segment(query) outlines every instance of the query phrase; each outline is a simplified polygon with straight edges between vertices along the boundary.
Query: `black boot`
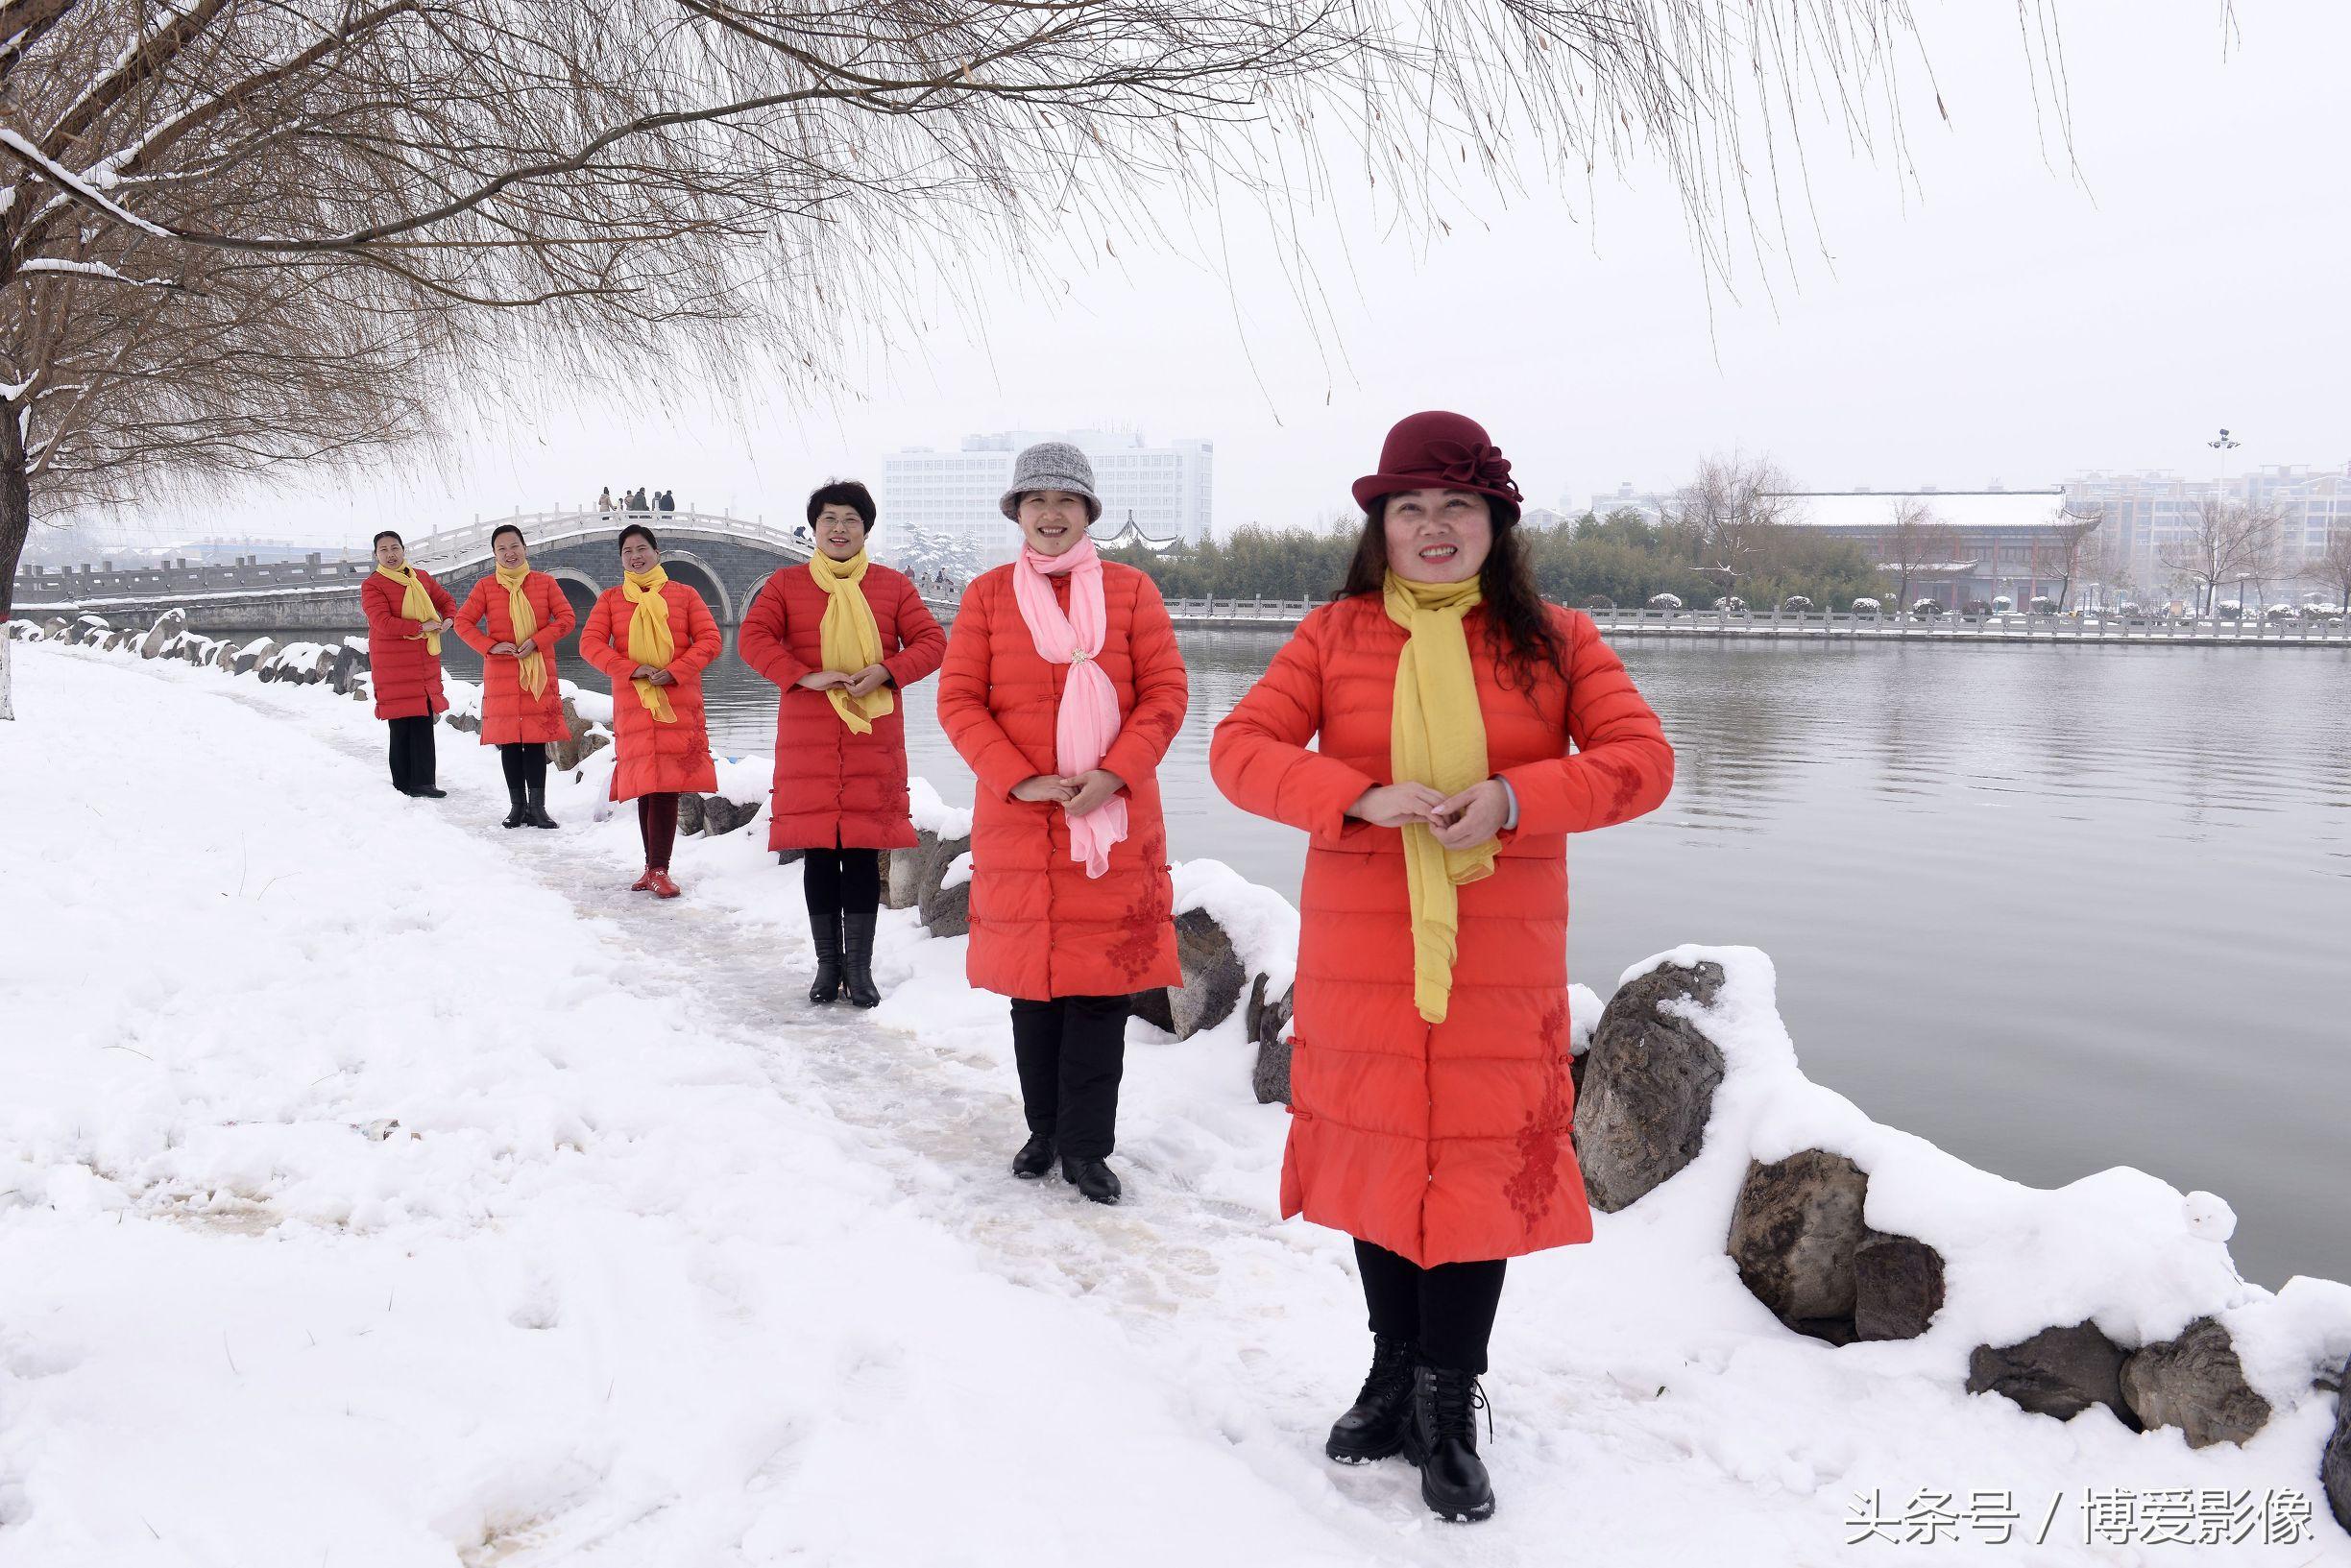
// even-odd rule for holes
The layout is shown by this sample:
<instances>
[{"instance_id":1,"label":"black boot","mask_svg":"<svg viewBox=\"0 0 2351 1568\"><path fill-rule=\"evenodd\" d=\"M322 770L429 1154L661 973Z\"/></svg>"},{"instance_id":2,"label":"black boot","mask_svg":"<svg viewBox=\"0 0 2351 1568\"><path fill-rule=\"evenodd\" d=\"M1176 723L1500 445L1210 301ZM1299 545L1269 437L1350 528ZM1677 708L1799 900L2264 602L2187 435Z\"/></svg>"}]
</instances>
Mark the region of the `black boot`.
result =
<instances>
[{"instance_id":1,"label":"black boot","mask_svg":"<svg viewBox=\"0 0 2351 1568\"><path fill-rule=\"evenodd\" d=\"M1474 1410L1486 1406L1485 1396L1473 1373L1421 1363L1415 1368L1411 1421L1407 1430L1406 1453L1421 1470L1423 1502L1439 1516L1451 1522L1473 1522L1491 1517L1496 1505L1490 1479L1476 1449Z\"/></svg>"},{"instance_id":2,"label":"black boot","mask_svg":"<svg viewBox=\"0 0 2351 1568\"><path fill-rule=\"evenodd\" d=\"M1122 1192L1119 1180L1103 1160L1075 1158L1064 1155L1060 1161L1062 1173L1067 1183L1077 1186L1083 1196L1096 1203L1115 1204L1120 1201Z\"/></svg>"},{"instance_id":3,"label":"black boot","mask_svg":"<svg viewBox=\"0 0 2351 1568\"><path fill-rule=\"evenodd\" d=\"M809 992L809 1000L815 1004L830 1004L839 996L842 976L840 916L836 913L812 922L812 932L817 962L816 971Z\"/></svg>"},{"instance_id":4,"label":"black boot","mask_svg":"<svg viewBox=\"0 0 2351 1568\"><path fill-rule=\"evenodd\" d=\"M445 798L448 792L432 785L426 785L413 788L408 791L412 796L436 799Z\"/></svg>"},{"instance_id":5,"label":"black boot","mask_svg":"<svg viewBox=\"0 0 2351 1568\"><path fill-rule=\"evenodd\" d=\"M858 1008L872 1008L882 1000L871 975L871 963L878 915L870 912L845 915L842 949L842 963L847 1000Z\"/></svg>"},{"instance_id":6,"label":"black boot","mask_svg":"<svg viewBox=\"0 0 2351 1568\"><path fill-rule=\"evenodd\" d=\"M525 823L535 829L551 830L557 829L559 824L549 816L545 808L545 786L544 781L529 783L526 789Z\"/></svg>"},{"instance_id":7,"label":"black boot","mask_svg":"<svg viewBox=\"0 0 2351 1568\"><path fill-rule=\"evenodd\" d=\"M1385 1335L1374 1335L1374 1353L1369 1372L1355 1402L1335 1423L1324 1445L1327 1456L1340 1462L1357 1464L1377 1460L1401 1452L1412 1417L1415 1358L1411 1342Z\"/></svg>"},{"instance_id":8,"label":"black boot","mask_svg":"<svg viewBox=\"0 0 2351 1568\"><path fill-rule=\"evenodd\" d=\"M510 830L527 825L529 821L529 809L523 787L516 784L509 784L510 810L500 826Z\"/></svg>"},{"instance_id":9,"label":"black boot","mask_svg":"<svg viewBox=\"0 0 2351 1568\"><path fill-rule=\"evenodd\" d=\"M1054 1140L1048 1135L1032 1134L1014 1157L1011 1166L1012 1174L1023 1179L1034 1179L1042 1177L1053 1166L1054 1159Z\"/></svg>"}]
</instances>

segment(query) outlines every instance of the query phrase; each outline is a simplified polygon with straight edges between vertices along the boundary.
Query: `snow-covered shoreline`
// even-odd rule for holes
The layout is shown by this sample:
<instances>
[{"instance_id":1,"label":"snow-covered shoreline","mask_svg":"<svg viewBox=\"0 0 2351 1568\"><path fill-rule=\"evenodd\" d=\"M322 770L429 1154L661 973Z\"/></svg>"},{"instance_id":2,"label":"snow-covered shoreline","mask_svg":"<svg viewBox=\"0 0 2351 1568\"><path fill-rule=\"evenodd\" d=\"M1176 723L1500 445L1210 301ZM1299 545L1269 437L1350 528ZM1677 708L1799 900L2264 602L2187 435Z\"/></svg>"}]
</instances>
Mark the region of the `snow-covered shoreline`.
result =
<instances>
[{"instance_id":1,"label":"snow-covered shoreline","mask_svg":"<svg viewBox=\"0 0 2351 1568\"><path fill-rule=\"evenodd\" d=\"M2351 1356L2351 1287L2307 1278L2268 1293L2227 1264L2225 1205L2123 1170L2043 1193L1972 1169L1803 1078L1772 1001L1779 977L1750 949L1688 950L1660 959L1722 964L1728 983L1700 1023L1726 1061L1698 1158L1576 1247L1515 1263L1495 1344L1497 1519L1468 1543L1424 1520L1399 1465L1338 1473L1320 1460L1319 1435L1362 1376L1361 1307L1342 1240L1272 1214L1284 1117L1248 1092L1254 1047L1238 1016L1180 1044L1135 1025L1121 1138L1137 1202L1103 1213L1001 1176L1018 1127L1002 1002L962 987L960 941L926 937L910 910L885 915L876 973L890 996L869 1022L813 1013L796 1001L808 955L796 870L776 867L757 829L680 844L678 906L627 899L634 831L603 807L595 757L554 789L563 834L500 834L495 763L466 736L443 734L444 803L403 801L383 787L380 725L325 690L31 643L18 660L16 744L43 760L0 775L19 962L1 982L12 1087L0 1131L0 1563L156 1562L760 1562L781 1560L1321 1559L1791 1563L1969 1554L2027 1562L2166 1561L2161 1545L2083 1539L2090 1491L2300 1492L2315 1508L2300 1544L2186 1546L2197 1562L2351 1561L2315 1475L2338 1398L2310 1380ZM1834 1347L1790 1333L1739 1283L1723 1229L1750 1166L1815 1147L1848 1155L1869 1173L1868 1224L1933 1243L1948 1268L1945 1308L1920 1338ZM2175 1428L2135 1433L2099 1409L2062 1424L1964 1389L1971 1348L2085 1319L2128 1346L2161 1340L2216 1315L2274 1414L2251 1441L2190 1451ZM2013 1493L2029 1541L2039 1503L2066 1494L2048 1541L1994 1548L1965 1526L1939 1547L1847 1542L1854 1494L1936 1490ZM1271 980L1296 932L1229 868L1193 861L1176 879ZM921 808L947 838L957 810L933 788ZM764 761L734 764L763 797ZM1601 1000L1578 991L1580 1038Z\"/></svg>"}]
</instances>

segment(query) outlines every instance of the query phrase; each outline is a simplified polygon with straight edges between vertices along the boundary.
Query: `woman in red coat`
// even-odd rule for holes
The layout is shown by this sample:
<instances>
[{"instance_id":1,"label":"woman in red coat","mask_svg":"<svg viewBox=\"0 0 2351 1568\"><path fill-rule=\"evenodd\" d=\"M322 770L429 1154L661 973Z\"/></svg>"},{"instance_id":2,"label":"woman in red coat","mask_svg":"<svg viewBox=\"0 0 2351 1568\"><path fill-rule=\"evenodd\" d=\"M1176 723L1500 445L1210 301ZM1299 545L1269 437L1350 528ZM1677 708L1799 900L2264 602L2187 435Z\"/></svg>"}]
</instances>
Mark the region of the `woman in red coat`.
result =
<instances>
[{"instance_id":1,"label":"woman in red coat","mask_svg":"<svg viewBox=\"0 0 2351 1568\"><path fill-rule=\"evenodd\" d=\"M1455 413L1420 413L1391 430L1376 472L1353 486L1367 520L1343 596L1311 614L1212 737L1211 773L1232 802L1312 833L1302 893L1289 1133L1281 1208L1353 1235L1374 1341L1371 1374L1325 1444L1331 1458L1357 1463L1404 1450L1421 1467L1423 1500L1447 1518L1486 1518L1494 1505L1470 1421L1508 1257L1591 1239L1591 1222L1573 1146L1567 989L1565 835L1630 820L1660 806L1671 787L1674 756L1655 716L1588 619L1539 599L1515 529L1520 493L1482 426Z\"/></svg>"},{"instance_id":2,"label":"woman in red coat","mask_svg":"<svg viewBox=\"0 0 2351 1568\"><path fill-rule=\"evenodd\" d=\"M435 715L447 710L440 662L440 634L450 629L454 599L432 577L407 565L401 536L388 530L374 536L375 570L361 588L361 605L369 629L370 674L376 716L390 721L389 762L394 786L405 795L438 799L447 794L436 786Z\"/></svg>"},{"instance_id":3,"label":"woman in red coat","mask_svg":"<svg viewBox=\"0 0 2351 1568\"><path fill-rule=\"evenodd\" d=\"M1041 1177L1059 1155L1062 1176L1094 1202L1117 1202L1121 1185L1105 1162L1113 1150L1125 1026L1132 992L1180 983L1156 770L1188 705L1185 670L1165 608L1151 580L1131 567L1099 560L1086 528L1101 514L1089 461L1073 446L1047 442L1022 451L1001 509L1020 525L1026 544L1016 562L980 575L965 592L952 627L936 704L943 730L977 775L967 975L974 985L1010 997L1015 1052L1030 1137L1012 1163L1017 1177Z\"/></svg>"},{"instance_id":4,"label":"woman in red coat","mask_svg":"<svg viewBox=\"0 0 2351 1568\"><path fill-rule=\"evenodd\" d=\"M804 891L818 965L809 999L819 1005L834 1001L844 986L853 1005L871 1008L881 1001L870 971L880 892L879 851L916 844L909 815L905 728L898 691L938 669L946 638L909 577L867 561L865 547L877 510L866 486L847 480L825 485L810 495L807 511L817 552L806 566L782 568L763 583L742 619L738 651L746 663L779 687L770 836L773 851L802 850Z\"/></svg>"},{"instance_id":5,"label":"woman in red coat","mask_svg":"<svg viewBox=\"0 0 2351 1568\"><path fill-rule=\"evenodd\" d=\"M567 738L555 645L576 625L577 615L553 577L530 570L521 529L508 523L493 531L494 571L476 582L455 616L456 631L484 660L480 742L497 745L511 802L503 827L557 828L544 807L549 744Z\"/></svg>"},{"instance_id":6,"label":"woman in red coat","mask_svg":"<svg viewBox=\"0 0 2351 1568\"><path fill-rule=\"evenodd\" d=\"M580 653L590 663L613 678L617 762L609 798L637 800L646 866L631 889L674 899L680 891L668 874L681 791L715 792L717 783L706 728L700 673L722 652L723 639L703 599L690 588L669 580L661 567L658 541L649 527L631 523L618 537L624 583L600 596L580 635Z\"/></svg>"}]
</instances>

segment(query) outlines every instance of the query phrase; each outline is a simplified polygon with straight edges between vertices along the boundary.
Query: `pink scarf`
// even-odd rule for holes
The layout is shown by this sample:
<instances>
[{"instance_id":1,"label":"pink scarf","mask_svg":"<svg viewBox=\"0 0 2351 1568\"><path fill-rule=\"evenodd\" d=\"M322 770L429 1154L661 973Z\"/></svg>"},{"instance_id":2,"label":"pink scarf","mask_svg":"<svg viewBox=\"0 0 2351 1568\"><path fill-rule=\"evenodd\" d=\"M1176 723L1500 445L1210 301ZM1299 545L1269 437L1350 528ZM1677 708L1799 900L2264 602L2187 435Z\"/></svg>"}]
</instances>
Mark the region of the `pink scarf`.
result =
<instances>
[{"instance_id":1,"label":"pink scarf","mask_svg":"<svg viewBox=\"0 0 2351 1568\"><path fill-rule=\"evenodd\" d=\"M1063 555L1049 558L1025 545L1012 576L1016 604L1039 656L1050 663L1071 664L1055 720L1055 766L1063 776L1074 776L1098 768L1121 728L1116 692L1096 661L1106 637L1106 613L1100 560L1091 538L1083 538ZM1084 862L1089 879L1106 873L1111 846L1127 838L1128 826L1127 800L1115 794L1092 811L1068 821L1073 860ZM1070 611L1064 615L1046 577L1065 573L1070 575Z\"/></svg>"}]
</instances>

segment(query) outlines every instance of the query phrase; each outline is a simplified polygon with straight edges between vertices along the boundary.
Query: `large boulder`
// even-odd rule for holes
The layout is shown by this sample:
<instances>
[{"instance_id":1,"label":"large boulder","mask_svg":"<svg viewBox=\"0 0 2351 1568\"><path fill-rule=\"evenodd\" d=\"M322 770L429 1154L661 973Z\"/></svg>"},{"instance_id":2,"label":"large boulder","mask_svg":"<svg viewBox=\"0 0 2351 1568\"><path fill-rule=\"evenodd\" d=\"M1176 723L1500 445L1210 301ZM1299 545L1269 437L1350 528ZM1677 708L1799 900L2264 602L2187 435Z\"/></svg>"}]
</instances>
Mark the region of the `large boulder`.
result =
<instances>
[{"instance_id":1,"label":"large boulder","mask_svg":"<svg viewBox=\"0 0 2351 1568\"><path fill-rule=\"evenodd\" d=\"M933 936L943 938L969 935L969 896L971 883L967 878L952 886L943 887L921 906L921 922Z\"/></svg>"},{"instance_id":2,"label":"large boulder","mask_svg":"<svg viewBox=\"0 0 2351 1568\"><path fill-rule=\"evenodd\" d=\"M174 608L163 613L137 641L136 650L143 660L154 660L171 651L185 630L186 614L183 609Z\"/></svg>"},{"instance_id":3,"label":"large boulder","mask_svg":"<svg viewBox=\"0 0 2351 1568\"><path fill-rule=\"evenodd\" d=\"M1205 910L1192 908L1175 917L1178 954L1185 983L1166 990L1172 1030L1181 1040L1221 1025L1238 1009L1250 978L1223 927Z\"/></svg>"},{"instance_id":4,"label":"large boulder","mask_svg":"<svg viewBox=\"0 0 2351 1568\"><path fill-rule=\"evenodd\" d=\"M677 833L683 837L701 833L703 826L703 797L691 792L680 792L677 797Z\"/></svg>"},{"instance_id":5,"label":"large boulder","mask_svg":"<svg viewBox=\"0 0 2351 1568\"><path fill-rule=\"evenodd\" d=\"M1735 1201L1726 1248L1747 1288L1789 1328L1841 1344L1854 1339L1854 1255L1869 1233L1861 1218L1868 1178L1847 1156L1808 1148L1772 1165L1752 1161Z\"/></svg>"},{"instance_id":6,"label":"large boulder","mask_svg":"<svg viewBox=\"0 0 2351 1568\"><path fill-rule=\"evenodd\" d=\"M1674 1174L1698 1154L1724 1065L1721 1052L1690 1020L1665 1012L1668 1002L1710 1006L1725 981L1721 965L1705 961L1693 967L1661 966L1624 984L1609 1002L1582 1062L1574 1118L1574 1141L1590 1202L1605 1213L1620 1211Z\"/></svg>"},{"instance_id":7,"label":"large boulder","mask_svg":"<svg viewBox=\"0 0 2351 1568\"><path fill-rule=\"evenodd\" d=\"M267 638L258 638L234 650L230 666L232 674L243 675L254 671L261 663L277 652L279 645L275 640Z\"/></svg>"},{"instance_id":8,"label":"large boulder","mask_svg":"<svg viewBox=\"0 0 2351 1568\"><path fill-rule=\"evenodd\" d=\"M1854 1257L1854 1330L1856 1339L1866 1340L1913 1339L1924 1334L1945 1300L1945 1260L1933 1246L1913 1237L1872 1232L1856 1247Z\"/></svg>"},{"instance_id":9,"label":"large boulder","mask_svg":"<svg viewBox=\"0 0 2351 1568\"><path fill-rule=\"evenodd\" d=\"M918 831L918 847L911 853L892 858L892 873L896 877L903 857L913 881L915 905L926 927L933 924L933 910L946 893L945 880L957 860L970 854L970 835L942 839L928 829ZM966 867L959 897L967 910L969 871Z\"/></svg>"},{"instance_id":10,"label":"large boulder","mask_svg":"<svg viewBox=\"0 0 2351 1568\"><path fill-rule=\"evenodd\" d=\"M1295 987L1286 988L1280 998L1268 1000L1268 976L1254 976L1244 1021L1256 1047L1251 1087L1259 1104L1289 1103L1292 1047L1286 1036L1294 1012Z\"/></svg>"},{"instance_id":11,"label":"large boulder","mask_svg":"<svg viewBox=\"0 0 2351 1568\"><path fill-rule=\"evenodd\" d=\"M2322 1488L2336 1519L2347 1532L2351 1532L2351 1361L2347 1359L2337 1379L2338 1402L2337 1416L2331 1436L2321 1452L2320 1477Z\"/></svg>"},{"instance_id":12,"label":"large boulder","mask_svg":"<svg viewBox=\"0 0 2351 1568\"><path fill-rule=\"evenodd\" d=\"M71 624L61 617L53 616L41 623L41 631L46 640L64 640L72 629Z\"/></svg>"},{"instance_id":13,"label":"large boulder","mask_svg":"<svg viewBox=\"0 0 2351 1568\"><path fill-rule=\"evenodd\" d=\"M760 810L759 803L739 803L715 794L701 797L702 832L707 836L715 837L734 832L756 819Z\"/></svg>"},{"instance_id":14,"label":"large boulder","mask_svg":"<svg viewBox=\"0 0 2351 1568\"><path fill-rule=\"evenodd\" d=\"M2123 1399L2145 1427L2173 1426L2181 1429L2190 1448L2204 1448L2222 1441L2242 1443L2264 1428L2272 1411L2268 1401L2248 1385L2229 1333L2213 1316L2198 1317L2176 1339L2143 1346L2123 1361L2120 1379Z\"/></svg>"},{"instance_id":15,"label":"large boulder","mask_svg":"<svg viewBox=\"0 0 2351 1568\"><path fill-rule=\"evenodd\" d=\"M2140 1423L2121 1394L2121 1372L2127 1354L2086 1319L2072 1326L2048 1328L2022 1341L2005 1346L1977 1345L1971 1354L1967 1391L1974 1393L1997 1392L2025 1410L2066 1421L2095 1404L2106 1406L2121 1421L2136 1430Z\"/></svg>"},{"instance_id":16,"label":"large boulder","mask_svg":"<svg viewBox=\"0 0 2351 1568\"><path fill-rule=\"evenodd\" d=\"M356 682L366 679L372 670L370 657L363 648L356 648L347 642L334 649L327 679L332 689L338 694L349 695Z\"/></svg>"}]
</instances>

